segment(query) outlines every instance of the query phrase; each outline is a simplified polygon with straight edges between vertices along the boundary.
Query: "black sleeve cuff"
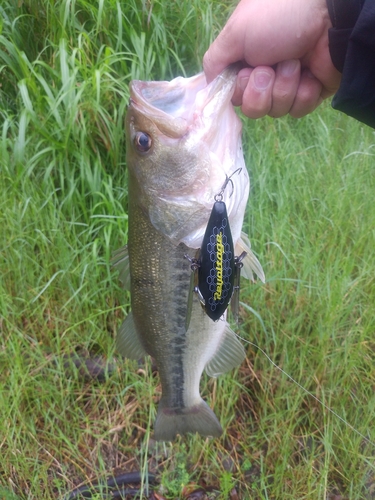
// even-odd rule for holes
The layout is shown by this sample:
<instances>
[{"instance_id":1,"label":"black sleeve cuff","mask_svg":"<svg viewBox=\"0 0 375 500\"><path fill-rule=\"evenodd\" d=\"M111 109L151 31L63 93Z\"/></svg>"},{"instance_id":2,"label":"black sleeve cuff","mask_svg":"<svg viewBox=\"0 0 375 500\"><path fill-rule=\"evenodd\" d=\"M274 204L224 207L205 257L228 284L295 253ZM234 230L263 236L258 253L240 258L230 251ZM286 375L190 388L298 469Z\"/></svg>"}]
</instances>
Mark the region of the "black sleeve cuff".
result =
<instances>
[{"instance_id":1,"label":"black sleeve cuff","mask_svg":"<svg viewBox=\"0 0 375 500\"><path fill-rule=\"evenodd\" d=\"M333 99L332 104L335 109L342 111L351 116L375 128L375 28L375 0L364 0L362 9L355 25L352 30L349 38L342 77L339 89Z\"/></svg>"},{"instance_id":2,"label":"black sleeve cuff","mask_svg":"<svg viewBox=\"0 0 375 500\"><path fill-rule=\"evenodd\" d=\"M363 6L364 0L326 0L328 10L332 24L334 29L340 30L342 29L353 28L358 18Z\"/></svg>"},{"instance_id":3,"label":"black sleeve cuff","mask_svg":"<svg viewBox=\"0 0 375 500\"><path fill-rule=\"evenodd\" d=\"M345 59L348 47L349 38L352 32L352 28L347 28L339 30L332 28L328 30L329 49L332 62L335 67L338 71L342 73L343 71Z\"/></svg>"},{"instance_id":4,"label":"black sleeve cuff","mask_svg":"<svg viewBox=\"0 0 375 500\"><path fill-rule=\"evenodd\" d=\"M329 48L332 61L335 67L342 73L350 35L355 24L358 18L365 0L326 0L329 14L333 26L329 31Z\"/></svg>"}]
</instances>

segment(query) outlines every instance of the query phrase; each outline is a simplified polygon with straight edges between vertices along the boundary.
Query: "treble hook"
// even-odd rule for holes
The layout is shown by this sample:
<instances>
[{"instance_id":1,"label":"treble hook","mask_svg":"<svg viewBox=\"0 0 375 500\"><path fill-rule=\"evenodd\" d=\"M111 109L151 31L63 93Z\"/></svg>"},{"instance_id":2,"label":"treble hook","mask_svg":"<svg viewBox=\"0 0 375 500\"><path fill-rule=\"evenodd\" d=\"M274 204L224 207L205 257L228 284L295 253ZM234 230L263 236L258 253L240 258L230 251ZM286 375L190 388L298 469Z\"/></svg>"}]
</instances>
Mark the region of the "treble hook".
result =
<instances>
[{"instance_id":1,"label":"treble hook","mask_svg":"<svg viewBox=\"0 0 375 500\"><path fill-rule=\"evenodd\" d=\"M226 188L229 183L231 183L232 189L230 196L231 197L232 196L234 191L234 187L233 182L231 178L238 172L241 172L242 168L241 167L237 169L228 177L226 174L226 179L219 193L214 196L215 203L216 202L221 202L223 199L223 195Z\"/></svg>"}]
</instances>

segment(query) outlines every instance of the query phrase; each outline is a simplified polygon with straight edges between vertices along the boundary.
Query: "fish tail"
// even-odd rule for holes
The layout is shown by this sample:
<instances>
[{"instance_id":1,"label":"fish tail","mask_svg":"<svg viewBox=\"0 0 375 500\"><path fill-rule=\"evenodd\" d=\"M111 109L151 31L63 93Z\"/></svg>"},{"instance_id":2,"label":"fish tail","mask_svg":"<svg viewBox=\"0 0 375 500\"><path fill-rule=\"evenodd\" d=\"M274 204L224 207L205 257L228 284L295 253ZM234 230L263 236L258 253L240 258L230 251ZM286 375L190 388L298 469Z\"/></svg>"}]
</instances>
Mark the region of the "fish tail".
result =
<instances>
[{"instance_id":1,"label":"fish tail","mask_svg":"<svg viewBox=\"0 0 375 500\"><path fill-rule=\"evenodd\" d=\"M159 405L158 413L154 428L154 439L162 441L170 441L174 440L177 434L182 435L189 433L198 433L203 436L219 437L222 432L221 426L216 416L209 406L202 400L197 404L193 406L184 408L169 408L163 405L163 397Z\"/></svg>"}]
</instances>

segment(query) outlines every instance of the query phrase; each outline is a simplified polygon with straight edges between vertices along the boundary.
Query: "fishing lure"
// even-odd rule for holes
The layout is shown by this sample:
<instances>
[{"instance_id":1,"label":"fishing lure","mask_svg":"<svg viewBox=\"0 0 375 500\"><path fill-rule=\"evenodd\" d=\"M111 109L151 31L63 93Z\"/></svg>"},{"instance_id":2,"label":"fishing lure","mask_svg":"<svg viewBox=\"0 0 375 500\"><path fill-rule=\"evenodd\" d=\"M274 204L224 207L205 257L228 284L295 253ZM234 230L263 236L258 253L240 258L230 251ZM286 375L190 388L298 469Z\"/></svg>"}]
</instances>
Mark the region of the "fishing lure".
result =
<instances>
[{"instance_id":1,"label":"fishing lure","mask_svg":"<svg viewBox=\"0 0 375 500\"><path fill-rule=\"evenodd\" d=\"M240 276L240 271L242 267L242 262L247 252L243 252L236 258L226 205L223 199L223 193L231 178L227 177L222 189L214 198L214 202L204 236L198 258L192 259L186 256L190 260L193 273L191 284L192 291L196 292L206 313L213 321L217 321L223 315L235 293L234 313L237 317ZM191 304L189 297L189 309Z\"/></svg>"}]
</instances>

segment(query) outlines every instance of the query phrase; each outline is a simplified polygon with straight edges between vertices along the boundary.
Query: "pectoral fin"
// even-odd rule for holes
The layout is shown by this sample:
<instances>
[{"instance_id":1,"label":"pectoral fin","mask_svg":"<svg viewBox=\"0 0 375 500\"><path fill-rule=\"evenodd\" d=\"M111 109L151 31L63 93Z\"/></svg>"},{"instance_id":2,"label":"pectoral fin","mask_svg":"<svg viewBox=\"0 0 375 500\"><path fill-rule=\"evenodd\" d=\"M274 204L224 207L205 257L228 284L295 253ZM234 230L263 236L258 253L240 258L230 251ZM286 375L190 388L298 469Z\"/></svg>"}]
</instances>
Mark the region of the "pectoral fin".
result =
<instances>
[{"instance_id":1,"label":"pectoral fin","mask_svg":"<svg viewBox=\"0 0 375 500\"><path fill-rule=\"evenodd\" d=\"M119 278L122 284L124 289L130 290L130 281L129 258L127 244L114 252L111 261L112 266L119 271Z\"/></svg>"},{"instance_id":2,"label":"pectoral fin","mask_svg":"<svg viewBox=\"0 0 375 500\"><path fill-rule=\"evenodd\" d=\"M130 359L137 360L146 356L147 354L142 344L138 334L136 330L132 313L130 313L122 324L118 332L116 340L116 347L119 353L125 357Z\"/></svg>"},{"instance_id":3,"label":"pectoral fin","mask_svg":"<svg viewBox=\"0 0 375 500\"><path fill-rule=\"evenodd\" d=\"M241 270L241 276L254 282L254 272L262 282L265 283L265 277L264 272L260 263L257 258L252 251L250 242L246 234L242 232L241 237L236 244L236 255L240 255L242 252L246 252L246 257L242 261L243 266Z\"/></svg>"},{"instance_id":4,"label":"pectoral fin","mask_svg":"<svg viewBox=\"0 0 375 500\"><path fill-rule=\"evenodd\" d=\"M216 377L238 366L246 357L245 351L241 343L227 324L222 341L214 356L205 367L205 370L208 375L212 377Z\"/></svg>"}]
</instances>

